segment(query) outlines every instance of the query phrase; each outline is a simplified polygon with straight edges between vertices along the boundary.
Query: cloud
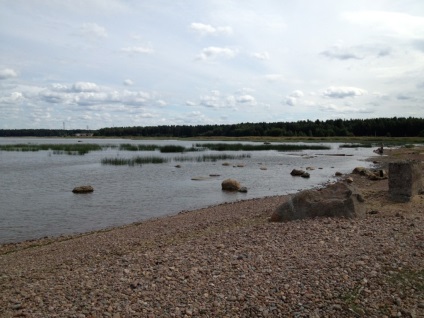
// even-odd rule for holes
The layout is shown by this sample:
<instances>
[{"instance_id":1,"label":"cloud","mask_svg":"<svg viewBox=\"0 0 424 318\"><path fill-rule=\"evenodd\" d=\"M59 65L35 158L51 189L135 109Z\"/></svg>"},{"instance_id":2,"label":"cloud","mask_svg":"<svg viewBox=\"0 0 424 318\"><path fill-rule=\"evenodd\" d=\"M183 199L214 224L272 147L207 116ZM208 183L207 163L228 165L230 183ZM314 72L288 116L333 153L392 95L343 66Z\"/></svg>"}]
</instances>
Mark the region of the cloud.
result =
<instances>
[{"instance_id":1,"label":"cloud","mask_svg":"<svg viewBox=\"0 0 424 318\"><path fill-rule=\"evenodd\" d=\"M353 87L345 87L341 86L337 87L333 86L331 86L322 92L322 96L332 98L342 99L343 98L359 96L364 95L367 93L365 90L359 88Z\"/></svg>"},{"instance_id":2,"label":"cloud","mask_svg":"<svg viewBox=\"0 0 424 318\"><path fill-rule=\"evenodd\" d=\"M0 104L16 104L24 100L25 99L22 93L20 92L12 92L10 95L6 96L0 96Z\"/></svg>"},{"instance_id":3,"label":"cloud","mask_svg":"<svg viewBox=\"0 0 424 318\"><path fill-rule=\"evenodd\" d=\"M196 22L192 23L191 22L190 29L198 33L203 36L208 35L231 35L233 32L232 28L228 26L222 27L213 27L212 25L200 23L194 23Z\"/></svg>"},{"instance_id":4,"label":"cloud","mask_svg":"<svg viewBox=\"0 0 424 318\"><path fill-rule=\"evenodd\" d=\"M298 99L303 97L304 95L304 93L300 90L296 90L289 94L290 95L286 96L285 103L286 104L290 106L295 106L297 103Z\"/></svg>"},{"instance_id":5,"label":"cloud","mask_svg":"<svg viewBox=\"0 0 424 318\"><path fill-rule=\"evenodd\" d=\"M319 106L320 110L323 111L327 111L335 113L373 113L373 110L365 108L357 108L349 106L341 106L330 103L331 104L323 104Z\"/></svg>"},{"instance_id":6,"label":"cloud","mask_svg":"<svg viewBox=\"0 0 424 318\"><path fill-rule=\"evenodd\" d=\"M134 47L129 47L121 48L121 51L125 53L134 54L150 54L154 52L154 51L152 48L139 46L132 46Z\"/></svg>"},{"instance_id":7,"label":"cloud","mask_svg":"<svg viewBox=\"0 0 424 318\"><path fill-rule=\"evenodd\" d=\"M235 99L237 103L246 104L254 105L256 104L256 100L253 96L246 94L245 95L241 95L236 97Z\"/></svg>"},{"instance_id":8,"label":"cloud","mask_svg":"<svg viewBox=\"0 0 424 318\"><path fill-rule=\"evenodd\" d=\"M270 81L268 82L273 82L280 81L284 79L284 76L281 74L268 74L264 75L265 80Z\"/></svg>"},{"instance_id":9,"label":"cloud","mask_svg":"<svg viewBox=\"0 0 424 318\"><path fill-rule=\"evenodd\" d=\"M9 68L5 68L5 69L0 70L0 80L8 79L10 78L14 78L18 76L17 72L14 70Z\"/></svg>"},{"instance_id":10,"label":"cloud","mask_svg":"<svg viewBox=\"0 0 424 318\"><path fill-rule=\"evenodd\" d=\"M84 23L80 26L79 30L79 34L85 37L90 38L95 38L99 39L108 37L108 34L105 28L95 23Z\"/></svg>"},{"instance_id":11,"label":"cloud","mask_svg":"<svg viewBox=\"0 0 424 318\"><path fill-rule=\"evenodd\" d=\"M196 103L192 101L188 100L185 102L186 106L196 106Z\"/></svg>"},{"instance_id":12,"label":"cloud","mask_svg":"<svg viewBox=\"0 0 424 318\"><path fill-rule=\"evenodd\" d=\"M127 79L123 81L123 84L126 86L130 86L134 85L134 83L131 79Z\"/></svg>"},{"instance_id":13,"label":"cloud","mask_svg":"<svg viewBox=\"0 0 424 318\"><path fill-rule=\"evenodd\" d=\"M89 82L76 82L76 83L72 85L72 91L77 92L95 92L99 91L100 88L97 85L97 84Z\"/></svg>"},{"instance_id":14,"label":"cloud","mask_svg":"<svg viewBox=\"0 0 424 318\"><path fill-rule=\"evenodd\" d=\"M212 46L210 47L204 48L201 53L197 57L198 60L204 60L202 61L210 60L214 60L220 58L224 58L229 59L234 58L237 54L238 53L234 50L229 48L221 47L216 47Z\"/></svg>"},{"instance_id":15,"label":"cloud","mask_svg":"<svg viewBox=\"0 0 424 318\"><path fill-rule=\"evenodd\" d=\"M423 38L424 30L424 17L420 16L416 16L401 12L378 11L365 10L361 11L343 12L342 17L348 21L365 27L369 32L373 31L389 37L413 39L418 39Z\"/></svg>"},{"instance_id":16,"label":"cloud","mask_svg":"<svg viewBox=\"0 0 424 318\"><path fill-rule=\"evenodd\" d=\"M254 53L253 52L252 57L256 58L256 59L264 61L265 60L269 60L270 58L270 56L268 52L264 51L265 52L260 52Z\"/></svg>"},{"instance_id":17,"label":"cloud","mask_svg":"<svg viewBox=\"0 0 424 318\"><path fill-rule=\"evenodd\" d=\"M386 45L378 44L371 44L352 46L348 47L341 44L336 44L319 54L330 59L345 60L361 60L367 57L375 57L379 58L391 55L392 49Z\"/></svg>"},{"instance_id":18,"label":"cloud","mask_svg":"<svg viewBox=\"0 0 424 318\"><path fill-rule=\"evenodd\" d=\"M352 59L359 60L363 59L363 56L358 55L352 48L343 47L339 45L334 45L334 46L320 53L322 55L326 57L331 59L346 60Z\"/></svg>"},{"instance_id":19,"label":"cloud","mask_svg":"<svg viewBox=\"0 0 424 318\"><path fill-rule=\"evenodd\" d=\"M106 87L102 87L94 83L88 82L77 82L71 85L55 84L39 92L37 96L40 100L50 104L74 105L83 106L89 106L93 109L100 109L106 105L113 105L122 106L120 110L125 110L125 106L140 106L144 105L149 101L158 105L164 105L165 101L159 100L155 101L151 94L143 91L133 91L127 90L119 91Z\"/></svg>"}]
</instances>

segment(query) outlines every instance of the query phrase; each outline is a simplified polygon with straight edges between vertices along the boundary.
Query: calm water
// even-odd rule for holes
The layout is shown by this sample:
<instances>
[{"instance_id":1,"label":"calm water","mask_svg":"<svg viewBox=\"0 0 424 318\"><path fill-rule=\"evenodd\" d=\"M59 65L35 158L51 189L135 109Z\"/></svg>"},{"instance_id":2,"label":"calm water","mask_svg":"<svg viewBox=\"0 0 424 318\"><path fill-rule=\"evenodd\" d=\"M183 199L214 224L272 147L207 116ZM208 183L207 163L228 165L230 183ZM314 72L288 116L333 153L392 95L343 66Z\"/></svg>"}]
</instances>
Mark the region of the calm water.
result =
<instances>
[{"instance_id":1,"label":"calm water","mask_svg":"<svg viewBox=\"0 0 424 318\"><path fill-rule=\"evenodd\" d=\"M290 193L301 189L310 188L334 179L334 173L338 171L345 173L351 172L356 165L368 166L364 159L373 155L371 148L347 149L340 149L338 144L329 144L332 150L309 150L295 153L291 152L286 153L273 151L237 152L223 152L227 154L250 154L250 158L227 160L232 166L222 166L223 161L211 162L171 162L160 164L146 164L142 166L113 166L101 164L101 159L118 157L129 158L139 155L149 155L175 157L182 154L162 154L158 152L136 152L120 151L114 147L80 156L76 155L54 154L50 151L26 152L12 152L0 151L0 243L13 242L49 236L77 233L135 222L149 218L167 215L226 202ZM114 139L84 139L83 143L112 144L130 143L141 144L177 144L189 147L196 142L184 141L133 141ZM76 143L78 140L60 139L44 139L0 138L0 144L33 143ZM235 178L248 188L248 193L228 193L221 191L221 182L227 178ZM312 177L308 179L290 176L290 171L294 168L304 168L310 166L318 168L310 172ZM76 185L93 185L95 192L88 194L75 194L71 192ZM193 177L208 176L212 173L221 175L200 181L192 181ZM205 153L184 153L184 156L199 156ZM324 154L348 154L354 156L329 156ZM244 168L233 168L238 164L244 164ZM268 170L259 170L262 165ZM176 168L175 164L180 164L182 168ZM219 153L213 151L207 153Z\"/></svg>"}]
</instances>

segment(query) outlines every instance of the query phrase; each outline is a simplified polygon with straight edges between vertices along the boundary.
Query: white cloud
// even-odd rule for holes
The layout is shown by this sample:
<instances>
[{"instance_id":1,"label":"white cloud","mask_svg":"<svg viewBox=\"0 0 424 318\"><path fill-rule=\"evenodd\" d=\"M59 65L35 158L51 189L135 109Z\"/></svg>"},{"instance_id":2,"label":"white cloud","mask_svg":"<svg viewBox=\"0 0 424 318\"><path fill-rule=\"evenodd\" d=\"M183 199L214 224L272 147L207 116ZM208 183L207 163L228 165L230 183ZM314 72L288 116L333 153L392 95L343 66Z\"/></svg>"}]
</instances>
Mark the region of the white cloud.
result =
<instances>
[{"instance_id":1,"label":"white cloud","mask_svg":"<svg viewBox=\"0 0 424 318\"><path fill-rule=\"evenodd\" d=\"M298 100L304 96L304 93L300 90L296 90L289 94L290 95L286 96L285 103L286 104L290 106L294 106L297 104Z\"/></svg>"},{"instance_id":2,"label":"white cloud","mask_svg":"<svg viewBox=\"0 0 424 318\"><path fill-rule=\"evenodd\" d=\"M192 101L188 100L185 102L186 106L196 106L196 103Z\"/></svg>"},{"instance_id":3,"label":"white cloud","mask_svg":"<svg viewBox=\"0 0 424 318\"><path fill-rule=\"evenodd\" d=\"M416 16L401 12L379 11L362 10L362 11L343 12L342 17L352 23L358 24L364 27L369 31L373 31L389 37L397 37L414 39L423 38L424 32L424 16Z\"/></svg>"},{"instance_id":4,"label":"white cloud","mask_svg":"<svg viewBox=\"0 0 424 318\"><path fill-rule=\"evenodd\" d=\"M333 86L331 86L322 92L322 96L332 98L336 98L340 99L350 97L360 96L368 93L364 90L359 88L353 87L349 87L337 86L339 87Z\"/></svg>"},{"instance_id":5,"label":"white cloud","mask_svg":"<svg viewBox=\"0 0 424 318\"><path fill-rule=\"evenodd\" d=\"M232 28L228 26L222 27L213 27L212 25L193 22L195 23L191 23L190 28L192 30L198 33L203 36L206 35L231 35L233 32Z\"/></svg>"},{"instance_id":6,"label":"white cloud","mask_svg":"<svg viewBox=\"0 0 424 318\"><path fill-rule=\"evenodd\" d=\"M269 60L270 58L270 57L269 53L265 51L266 52L261 52L253 53L252 56L253 57L259 60Z\"/></svg>"},{"instance_id":7,"label":"white cloud","mask_svg":"<svg viewBox=\"0 0 424 318\"><path fill-rule=\"evenodd\" d=\"M76 82L72 87L72 91L77 92L95 92L99 91L100 88L94 83L88 82Z\"/></svg>"},{"instance_id":8,"label":"white cloud","mask_svg":"<svg viewBox=\"0 0 424 318\"><path fill-rule=\"evenodd\" d=\"M126 86L130 86L134 85L134 83L131 79L128 79L124 80L123 84Z\"/></svg>"},{"instance_id":9,"label":"white cloud","mask_svg":"<svg viewBox=\"0 0 424 318\"><path fill-rule=\"evenodd\" d=\"M154 51L153 49L149 47L137 46L133 46L131 47L127 47L121 48L121 51L125 53L134 54L149 54L154 53Z\"/></svg>"},{"instance_id":10,"label":"white cloud","mask_svg":"<svg viewBox=\"0 0 424 318\"><path fill-rule=\"evenodd\" d=\"M210 47L204 48L201 53L201 55L200 53L196 59L205 61L206 60L212 60L220 58L224 58L229 59L233 58L237 55L237 51L234 50L229 48L221 47L216 47L212 46Z\"/></svg>"},{"instance_id":11,"label":"white cloud","mask_svg":"<svg viewBox=\"0 0 424 318\"><path fill-rule=\"evenodd\" d=\"M237 103L246 104L255 105L257 103L255 98L252 96L247 94L245 95L241 95L236 97L235 99Z\"/></svg>"},{"instance_id":12,"label":"white cloud","mask_svg":"<svg viewBox=\"0 0 424 318\"><path fill-rule=\"evenodd\" d=\"M373 110L365 108L359 108L348 106L340 106L335 104L329 103L331 104L323 104L319 106L320 110L325 111L341 114L339 113L373 113Z\"/></svg>"},{"instance_id":13,"label":"white cloud","mask_svg":"<svg viewBox=\"0 0 424 318\"><path fill-rule=\"evenodd\" d=\"M14 78L18 76L17 72L14 70L9 68L5 68L5 69L0 70L0 80L12 78Z\"/></svg>"},{"instance_id":14,"label":"white cloud","mask_svg":"<svg viewBox=\"0 0 424 318\"><path fill-rule=\"evenodd\" d=\"M6 96L0 96L0 104L16 104L24 100L25 99L22 93L20 92L12 92L10 95Z\"/></svg>"},{"instance_id":15,"label":"white cloud","mask_svg":"<svg viewBox=\"0 0 424 318\"><path fill-rule=\"evenodd\" d=\"M85 37L90 38L99 38L97 39L103 38L107 38L108 34L105 28L95 23L84 23L80 26L79 30L79 34Z\"/></svg>"}]
</instances>

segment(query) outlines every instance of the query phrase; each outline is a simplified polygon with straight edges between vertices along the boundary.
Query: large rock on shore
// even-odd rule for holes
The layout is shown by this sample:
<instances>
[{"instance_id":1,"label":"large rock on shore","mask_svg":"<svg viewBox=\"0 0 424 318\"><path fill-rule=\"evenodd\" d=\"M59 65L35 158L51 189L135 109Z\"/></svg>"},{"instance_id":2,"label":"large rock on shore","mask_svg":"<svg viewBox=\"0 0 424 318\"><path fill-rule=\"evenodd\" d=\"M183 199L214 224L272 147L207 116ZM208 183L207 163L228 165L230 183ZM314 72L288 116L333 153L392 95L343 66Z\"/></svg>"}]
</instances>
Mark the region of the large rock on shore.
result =
<instances>
[{"instance_id":1,"label":"large rock on shore","mask_svg":"<svg viewBox=\"0 0 424 318\"><path fill-rule=\"evenodd\" d=\"M89 193L94 191L94 188L92 186L88 185L86 186L80 186L76 187L71 191L74 193Z\"/></svg>"},{"instance_id":2,"label":"large rock on shore","mask_svg":"<svg viewBox=\"0 0 424 318\"><path fill-rule=\"evenodd\" d=\"M366 211L363 197L354 186L342 182L338 182L321 189L306 190L298 193L290 197L289 200L277 208L271 216L270 221L279 222L283 222L298 219L321 217L342 217L349 218L365 216Z\"/></svg>"}]
</instances>

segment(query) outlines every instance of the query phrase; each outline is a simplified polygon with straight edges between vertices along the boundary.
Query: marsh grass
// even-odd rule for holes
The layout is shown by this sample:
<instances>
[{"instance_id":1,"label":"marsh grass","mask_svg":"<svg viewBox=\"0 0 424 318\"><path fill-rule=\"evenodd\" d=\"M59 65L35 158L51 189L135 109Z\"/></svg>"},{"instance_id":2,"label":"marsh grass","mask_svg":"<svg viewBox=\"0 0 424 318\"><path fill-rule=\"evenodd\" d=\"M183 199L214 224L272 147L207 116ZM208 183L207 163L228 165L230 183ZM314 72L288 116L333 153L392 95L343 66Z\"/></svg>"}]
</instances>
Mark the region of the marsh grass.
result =
<instances>
[{"instance_id":1,"label":"marsh grass","mask_svg":"<svg viewBox=\"0 0 424 318\"><path fill-rule=\"evenodd\" d=\"M331 147L322 145L315 145L293 144L248 144L236 143L232 144L222 143L197 143L194 147L201 148L205 148L210 150L221 151L265 151L269 150L284 151L290 151L313 150L324 150L331 149Z\"/></svg>"},{"instance_id":2,"label":"marsh grass","mask_svg":"<svg viewBox=\"0 0 424 318\"><path fill-rule=\"evenodd\" d=\"M188 161L195 162L193 161L200 162L215 162L221 160L229 160L240 159L249 158L252 156L248 154L238 155L217 154L210 154L206 155L193 157L187 157L189 156L183 157L174 157L173 160L179 162L190 162Z\"/></svg>"},{"instance_id":3,"label":"marsh grass","mask_svg":"<svg viewBox=\"0 0 424 318\"><path fill-rule=\"evenodd\" d=\"M27 152L48 151L52 151L53 154L83 155L88 153L92 151L97 151L112 147L115 147L111 145L87 144L14 144L10 145L0 145L0 151L14 151Z\"/></svg>"},{"instance_id":4,"label":"marsh grass","mask_svg":"<svg viewBox=\"0 0 424 318\"><path fill-rule=\"evenodd\" d=\"M153 144L120 144L119 149L119 150L128 151L154 151L160 148L160 146Z\"/></svg>"},{"instance_id":5,"label":"marsh grass","mask_svg":"<svg viewBox=\"0 0 424 318\"><path fill-rule=\"evenodd\" d=\"M373 147L373 144L371 143L345 143L340 145L339 148L369 148Z\"/></svg>"},{"instance_id":6,"label":"marsh grass","mask_svg":"<svg viewBox=\"0 0 424 318\"><path fill-rule=\"evenodd\" d=\"M163 153L182 153L186 151L186 149L184 146L174 145L167 145L159 147L160 152Z\"/></svg>"},{"instance_id":7,"label":"marsh grass","mask_svg":"<svg viewBox=\"0 0 424 318\"><path fill-rule=\"evenodd\" d=\"M112 165L121 166L125 165L130 166L134 166L136 165L140 166L143 164L160 164L162 163L169 162L168 158L159 157L155 156L147 156L145 157L139 156L132 158L103 158L100 162L104 165Z\"/></svg>"}]
</instances>

